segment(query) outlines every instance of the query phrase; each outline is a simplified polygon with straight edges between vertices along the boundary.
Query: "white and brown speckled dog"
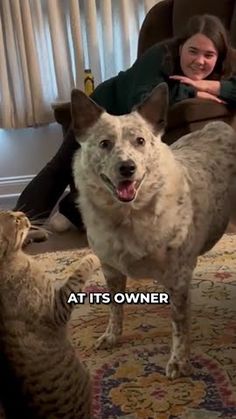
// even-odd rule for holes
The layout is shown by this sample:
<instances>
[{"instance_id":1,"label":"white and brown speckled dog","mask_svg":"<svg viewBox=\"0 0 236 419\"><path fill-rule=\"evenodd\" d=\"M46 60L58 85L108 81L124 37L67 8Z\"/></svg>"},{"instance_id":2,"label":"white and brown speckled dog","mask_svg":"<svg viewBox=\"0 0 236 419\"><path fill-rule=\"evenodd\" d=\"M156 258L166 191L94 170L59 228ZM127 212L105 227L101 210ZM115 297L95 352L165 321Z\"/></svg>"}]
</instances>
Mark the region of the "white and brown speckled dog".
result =
<instances>
[{"instance_id":1,"label":"white and brown speckled dog","mask_svg":"<svg viewBox=\"0 0 236 419\"><path fill-rule=\"evenodd\" d=\"M168 105L168 92L166 84L161 84L153 90L152 94L130 114L121 116L110 115L79 91L73 90L71 100L73 125L76 136L81 146L74 159L74 174L75 182L80 191L79 204L87 230L88 239L91 246L100 259L109 290L113 293L125 291L127 276L139 279L147 277L157 279L164 285L170 294L173 331L173 337L171 355L166 370L167 376L171 378L190 373L189 358L189 284L199 255L210 249L222 236L229 220L230 207L229 192L236 170L236 134L230 126L222 122L213 122L206 125L203 129L185 136L169 147L161 141ZM112 303L109 323L105 332L98 341L98 346L113 346L122 332L123 314L123 305Z\"/></svg>"}]
</instances>

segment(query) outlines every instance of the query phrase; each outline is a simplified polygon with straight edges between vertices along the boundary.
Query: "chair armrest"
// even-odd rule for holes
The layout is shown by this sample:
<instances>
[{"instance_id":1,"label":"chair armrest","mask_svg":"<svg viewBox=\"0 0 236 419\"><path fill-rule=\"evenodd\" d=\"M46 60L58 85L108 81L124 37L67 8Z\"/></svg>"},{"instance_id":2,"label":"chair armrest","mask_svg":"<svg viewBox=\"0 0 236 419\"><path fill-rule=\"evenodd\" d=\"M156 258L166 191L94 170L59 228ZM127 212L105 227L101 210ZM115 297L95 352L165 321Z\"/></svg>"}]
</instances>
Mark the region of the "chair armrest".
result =
<instances>
[{"instance_id":1,"label":"chair armrest","mask_svg":"<svg viewBox=\"0 0 236 419\"><path fill-rule=\"evenodd\" d=\"M228 117L232 115L232 111L226 105L222 104L206 99L198 99L195 98L191 99L187 99L173 105L170 109L168 113L168 130L180 127L187 124L199 121L204 121L223 118Z\"/></svg>"}]
</instances>

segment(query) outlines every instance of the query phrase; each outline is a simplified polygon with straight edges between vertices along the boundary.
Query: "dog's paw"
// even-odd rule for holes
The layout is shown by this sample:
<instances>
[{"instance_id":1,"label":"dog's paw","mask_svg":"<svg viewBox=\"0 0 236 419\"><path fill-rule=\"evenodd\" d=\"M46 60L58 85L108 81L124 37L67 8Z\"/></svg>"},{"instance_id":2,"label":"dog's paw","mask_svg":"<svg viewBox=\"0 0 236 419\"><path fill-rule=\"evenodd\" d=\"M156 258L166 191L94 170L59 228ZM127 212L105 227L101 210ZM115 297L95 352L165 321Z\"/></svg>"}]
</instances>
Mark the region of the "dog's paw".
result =
<instances>
[{"instance_id":1,"label":"dog's paw","mask_svg":"<svg viewBox=\"0 0 236 419\"><path fill-rule=\"evenodd\" d=\"M102 336L98 338L95 344L95 348L98 349L107 349L111 348L116 345L116 344L118 340L118 336L112 333L107 333L105 332Z\"/></svg>"},{"instance_id":2,"label":"dog's paw","mask_svg":"<svg viewBox=\"0 0 236 419\"><path fill-rule=\"evenodd\" d=\"M183 376L189 376L191 373L191 365L189 360L185 358L179 360L175 358L173 359L171 358L168 362L166 368L166 376L170 379L174 379Z\"/></svg>"}]
</instances>

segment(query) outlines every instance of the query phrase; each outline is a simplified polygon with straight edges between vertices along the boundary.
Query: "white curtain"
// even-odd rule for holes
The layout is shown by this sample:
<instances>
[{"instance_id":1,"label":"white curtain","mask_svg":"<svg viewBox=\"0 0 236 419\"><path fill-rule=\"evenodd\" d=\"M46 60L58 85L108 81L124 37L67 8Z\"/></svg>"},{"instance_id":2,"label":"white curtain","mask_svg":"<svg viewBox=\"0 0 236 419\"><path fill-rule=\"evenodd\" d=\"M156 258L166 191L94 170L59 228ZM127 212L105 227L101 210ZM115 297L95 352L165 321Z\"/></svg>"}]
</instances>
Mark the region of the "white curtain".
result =
<instances>
[{"instance_id":1,"label":"white curtain","mask_svg":"<svg viewBox=\"0 0 236 419\"><path fill-rule=\"evenodd\" d=\"M76 87L83 89L84 69L90 68L94 76L95 86L104 80L114 75L119 71L127 68L136 60L138 34L146 12L158 1L144 0L0 0L0 128L17 128L45 124L53 121L52 102L69 101L71 88Z\"/></svg>"}]
</instances>

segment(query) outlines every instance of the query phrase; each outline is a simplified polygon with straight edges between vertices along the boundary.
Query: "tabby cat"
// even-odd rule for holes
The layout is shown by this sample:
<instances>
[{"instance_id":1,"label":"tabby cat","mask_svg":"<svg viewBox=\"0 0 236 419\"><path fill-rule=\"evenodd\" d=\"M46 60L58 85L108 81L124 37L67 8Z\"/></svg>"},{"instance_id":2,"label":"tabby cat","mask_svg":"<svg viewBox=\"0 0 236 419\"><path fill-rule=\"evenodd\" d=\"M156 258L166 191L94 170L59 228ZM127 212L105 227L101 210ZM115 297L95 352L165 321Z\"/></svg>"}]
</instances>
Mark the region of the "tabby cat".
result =
<instances>
[{"instance_id":1,"label":"tabby cat","mask_svg":"<svg viewBox=\"0 0 236 419\"><path fill-rule=\"evenodd\" d=\"M82 259L78 267L69 279L58 289L53 284L46 276L35 259L24 253L22 246L30 228L30 223L27 217L21 212L1 211L0 216L0 396L7 418L42 419L91 419L91 383L88 371L76 357L75 351L67 337L66 326L72 312L74 304L67 304L68 297L71 292L80 292L88 276L99 267L99 262L95 255L89 254Z\"/></svg>"}]
</instances>

